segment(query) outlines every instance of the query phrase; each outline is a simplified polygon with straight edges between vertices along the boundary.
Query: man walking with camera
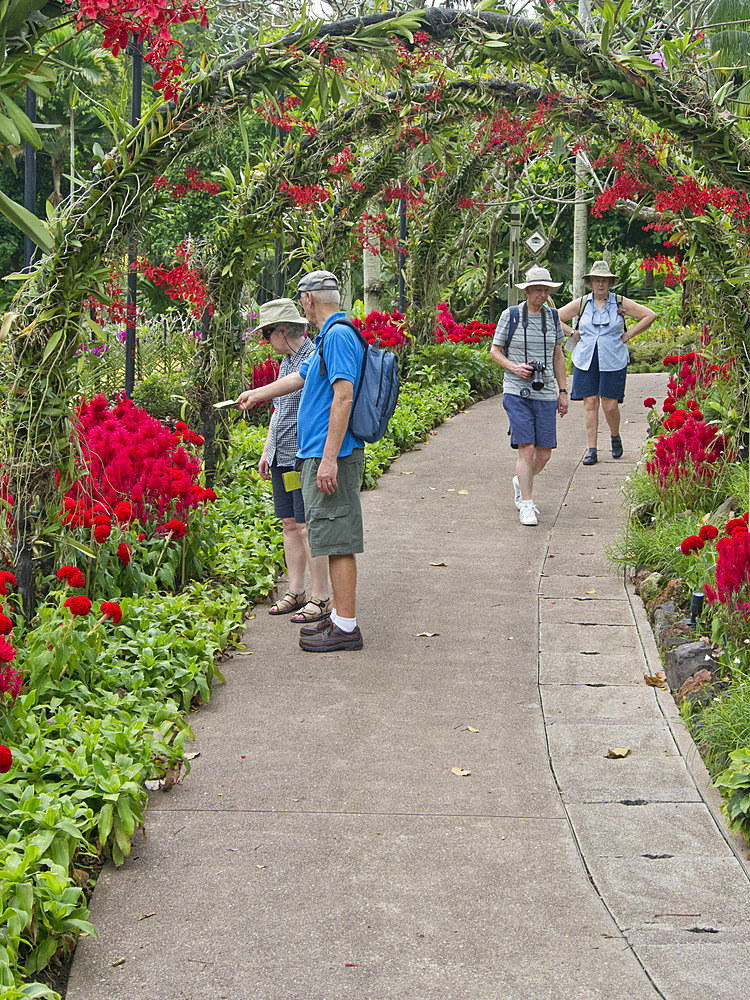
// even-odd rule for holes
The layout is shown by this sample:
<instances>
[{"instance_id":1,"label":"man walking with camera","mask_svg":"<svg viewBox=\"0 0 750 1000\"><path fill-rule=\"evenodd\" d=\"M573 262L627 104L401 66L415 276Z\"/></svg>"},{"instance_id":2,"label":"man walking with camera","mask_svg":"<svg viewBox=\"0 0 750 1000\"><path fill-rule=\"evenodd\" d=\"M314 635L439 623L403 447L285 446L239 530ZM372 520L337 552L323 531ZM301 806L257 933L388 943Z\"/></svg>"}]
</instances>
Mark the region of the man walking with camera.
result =
<instances>
[{"instance_id":1,"label":"man walking with camera","mask_svg":"<svg viewBox=\"0 0 750 1000\"><path fill-rule=\"evenodd\" d=\"M525 293L526 301L522 306L509 307L501 314L489 356L504 369L503 386L503 405L508 415L510 425L511 447L517 450L516 474L513 479L514 497L522 525L537 526L539 512L532 498L534 478L546 465L556 444L556 412L562 417L567 413L569 404L563 346L564 334L556 311L545 304L550 292L559 288L562 283L553 282L547 268L534 266L526 273L526 280L516 286Z\"/></svg>"}]
</instances>

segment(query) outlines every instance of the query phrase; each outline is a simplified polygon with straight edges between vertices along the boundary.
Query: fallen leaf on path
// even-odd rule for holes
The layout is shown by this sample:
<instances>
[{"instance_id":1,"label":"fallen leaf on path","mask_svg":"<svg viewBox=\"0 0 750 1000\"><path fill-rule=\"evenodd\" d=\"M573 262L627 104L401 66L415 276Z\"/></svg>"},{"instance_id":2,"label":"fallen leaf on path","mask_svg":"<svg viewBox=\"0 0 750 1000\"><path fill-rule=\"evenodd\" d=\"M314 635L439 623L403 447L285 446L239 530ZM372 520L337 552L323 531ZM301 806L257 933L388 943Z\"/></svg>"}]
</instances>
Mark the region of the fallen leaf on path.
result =
<instances>
[{"instance_id":1,"label":"fallen leaf on path","mask_svg":"<svg viewBox=\"0 0 750 1000\"><path fill-rule=\"evenodd\" d=\"M430 486L429 489L433 491L438 491L438 488Z\"/></svg>"},{"instance_id":2,"label":"fallen leaf on path","mask_svg":"<svg viewBox=\"0 0 750 1000\"><path fill-rule=\"evenodd\" d=\"M586 594L591 595L592 595L596 593L596 589L586 590Z\"/></svg>"},{"instance_id":3,"label":"fallen leaf on path","mask_svg":"<svg viewBox=\"0 0 750 1000\"><path fill-rule=\"evenodd\" d=\"M195 751L197 752L193 752L186 754L185 755L185 759L189 761L197 758L201 755L199 751Z\"/></svg>"},{"instance_id":4,"label":"fallen leaf on path","mask_svg":"<svg viewBox=\"0 0 750 1000\"><path fill-rule=\"evenodd\" d=\"M141 920L147 919L156 915L156 911L151 912L147 913L141 915L138 919Z\"/></svg>"},{"instance_id":5,"label":"fallen leaf on path","mask_svg":"<svg viewBox=\"0 0 750 1000\"><path fill-rule=\"evenodd\" d=\"M458 493L464 495L468 495L469 493L469 491L465 490L459 490Z\"/></svg>"},{"instance_id":6,"label":"fallen leaf on path","mask_svg":"<svg viewBox=\"0 0 750 1000\"><path fill-rule=\"evenodd\" d=\"M456 492L455 488L448 488L447 487L446 492Z\"/></svg>"},{"instance_id":7,"label":"fallen leaf on path","mask_svg":"<svg viewBox=\"0 0 750 1000\"><path fill-rule=\"evenodd\" d=\"M443 561L439 561L441 562L430 562L429 566L436 567L446 567L447 564Z\"/></svg>"},{"instance_id":8,"label":"fallen leaf on path","mask_svg":"<svg viewBox=\"0 0 750 1000\"><path fill-rule=\"evenodd\" d=\"M606 756L612 759L618 759L626 757L630 754L631 751L629 747L613 747L615 748L610 748Z\"/></svg>"},{"instance_id":9,"label":"fallen leaf on path","mask_svg":"<svg viewBox=\"0 0 750 1000\"><path fill-rule=\"evenodd\" d=\"M411 470L407 471L401 470L400 473L402 475L409 475L414 474L414 470Z\"/></svg>"},{"instance_id":10,"label":"fallen leaf on path","mask_svg":"<svg viewBox=\"0 0 750 1000\"><path fill-rule=\"evenodd\" d=\"M435 637L440 635L440 633L434 632L425 632L427 631L416 634L417 637Z\"/></svg>"},{"instance_id":11,"label":"fallen leaf on path","mask_svg":"<svg viewBox=\"0 0 750 1000\"><path fill-rule=\"evenodd\" d=\"M460 776L468 776L471 774L470 770L456 766L451 769L453 774Z\"/></svg>"},{"instance_id":12,"label":"fallen leaf on path","mask_svg":"<svg viewBox=\"0 0 750 1000\"><path fill-rule=\"evenodd\" d=\"M644 674L644 679L647 685L649 686L661 688L666 688L666 674L662 670L653 675Z\"/></svg>"},{"instance_id":13,"label":"fallen leaf on path","mask_svg":"<svg viewBox=\"0 0 750 1000\"><path fill-rule=\"evenodd\" d=\"M117 959L111 963L112 967L116 967L120 966L124 964L126 960L124 957L122 957Z\"/></svg>"},{"instance_id":14,"label":"fallen leaf on path","mask_svg":"<svg viewBox=\"0 0 750 1000\"><path fill-rule=\"evenodd\" d=\"M477 733L480 731L479 730L471 726L467 726L466 728L469 732L473 733Z\"/></svg>"}]
</instances>

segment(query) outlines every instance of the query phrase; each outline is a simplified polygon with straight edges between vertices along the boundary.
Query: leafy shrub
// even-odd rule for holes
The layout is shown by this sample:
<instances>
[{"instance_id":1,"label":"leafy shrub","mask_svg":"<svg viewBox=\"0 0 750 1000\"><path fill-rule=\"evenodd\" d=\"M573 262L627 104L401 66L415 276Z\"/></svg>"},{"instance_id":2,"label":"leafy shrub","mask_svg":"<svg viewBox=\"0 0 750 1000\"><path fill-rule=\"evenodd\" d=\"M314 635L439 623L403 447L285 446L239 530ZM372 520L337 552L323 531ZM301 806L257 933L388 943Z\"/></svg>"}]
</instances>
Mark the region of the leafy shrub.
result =
<instances>
[{"instance_id":1,"label":"leafy shrub","mask_svg":"<svg viewBox=\"0 0 750 1000\"><path fill-rule=\"evenodd\" d=\"M433 382L452 378L458 375L469 381L472 392L484 396L499 392L502 385L502 369L491 359L486 351L463 344L444 343L446 344L430 345L402 356L400 363L401 374L404 381L417 382Z\"/></svg>"},{"instance_id":2,"label":"leafy shrub","mask_svg":"<svg viewBox=\"0 0 750 1000\"><path fill-rule=\"evenodd\" d=\"M728 818L730 829L741 833L750 841L750 746L746 746L730 753L730 766L716 778L715 783L725 797L723 808ZM746 726L750 742L750 720ZM750 719L747 715L746 720Z\"/></svg>"},{"instance_id":3,"label":"leafy shrub","mask_svg":"<svg viewBox=\"0 0 750 1000\"><path fill-rule=\"evenodd\" d=\"M158 420L164 422L168 420L176 421L189 419L194 422L198 417L190 409L187 402L187 392L188 386L184 375L180 373L161 374L154 373L134 386L132 397L133 403Z\"/></svg>"}]
</instances>

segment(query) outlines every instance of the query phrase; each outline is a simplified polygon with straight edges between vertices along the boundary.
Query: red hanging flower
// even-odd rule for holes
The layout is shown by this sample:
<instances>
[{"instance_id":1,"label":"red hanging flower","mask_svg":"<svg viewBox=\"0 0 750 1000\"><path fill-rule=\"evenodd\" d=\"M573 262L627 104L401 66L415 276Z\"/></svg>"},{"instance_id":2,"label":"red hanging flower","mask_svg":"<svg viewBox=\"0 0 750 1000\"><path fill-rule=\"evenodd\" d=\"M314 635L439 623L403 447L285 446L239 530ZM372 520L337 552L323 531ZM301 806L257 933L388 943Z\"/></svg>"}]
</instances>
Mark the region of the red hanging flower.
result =
<instances>
[{"instance_id":1,"label":"red hanging flower","mask_svg":"<svg viewBox=\"0 0 750 1000\"><path fill-rule=\"evenodd\" d=\"M108 521L103 521L96 525L94 532L94 538L98 543L102 543L108 539L111 533L111 523Z\"/></svg>"},{"instance_id":2,"label":"red hanging flower","mask_svg":"<svg viewBox=\"0 0 750 1000\"><path fill-rule=\"evenodd\" d=\"M115 625L119 624L122 618L122 613L121 606L116 602L101 602L100 606L100 610L103 617L110 617Z\"/></svg>"},{"instance_id":3,"label":"red hanging flower","mask_svg":"<svg viewBox=\"0 0 750 1000\"><path fill-rule=\"evenodd\" d=\"M88 597L82 595L78 595L69 598L64 602L64 606L70 610L72 616L85 616L90 613L92 605Z\"/></svg>"},{"instance_id":4,"label":"red hanging flower","mask_svg":"<svg viewBox=\"0 0 750 1000\"><path fill-rule=\"evenodd\" d=\"M162 530L163 532L171 534L175 538L182 538L186 534L187 528L186 524L182 521L176 518L174 518L164 524Z\"/></svg>"},{"instance_id":5,"label":"red hanging flower","mask_svg":"<svg viewBox=\"0 0 750 1000\"><path fill-rule=\"evenodd\" d=\"M0 773L7 773L10 769L12 765L12 754L9 748L4 745L0 745Z\"/></svg>"}]
</instances>

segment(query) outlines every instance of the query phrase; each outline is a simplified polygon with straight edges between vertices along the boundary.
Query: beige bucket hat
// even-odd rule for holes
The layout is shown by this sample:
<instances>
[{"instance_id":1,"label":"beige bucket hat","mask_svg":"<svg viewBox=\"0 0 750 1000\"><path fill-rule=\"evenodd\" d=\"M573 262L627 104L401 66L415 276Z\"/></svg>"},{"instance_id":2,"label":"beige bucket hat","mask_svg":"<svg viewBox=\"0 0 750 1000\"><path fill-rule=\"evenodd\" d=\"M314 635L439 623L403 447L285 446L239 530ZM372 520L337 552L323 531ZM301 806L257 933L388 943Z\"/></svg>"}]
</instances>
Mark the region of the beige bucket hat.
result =
<instances>
[{"instance_id":1,"label":"beige bucket hat","mask_svg":"<svg viewBox=\"0 0 750 1000\"><path fill-rule=\"evenodd\" d=\"M610 269L608 264L603 260L598 260L593 263L590 271L583 276L585 281L589 282L592 277L602 277L611 279L611 284L615 284L619 280L617 275L613 274Z\"/></svg>"},{"instance_id":2,"label":"beige bucket hat","mask_svg":"<svg viewBox=\"0 0 750 1000\"><path fill-rule=\"evenodd\" d=\"M533 266L526 272L525 281L520 283L516 283L517 288L523 290L530 286L537 285L545 286L553 290L559 289L563 283L552 281L550 273L548 269L540 266Z\"/></svg>"},{"instance_id":3,"label":"beige bucket hat","mask_svg":"<svg viewBox=\"0 0 750 1000\"><path fill-rule=\"evenodd\" d=\"M286 324L303 328L307 326L307 319L299 314L293 301L289 298L281 298L264 303L260 306L259 313L258 329L262 331L276 325Z\"/></svg>"}]
</instances>

